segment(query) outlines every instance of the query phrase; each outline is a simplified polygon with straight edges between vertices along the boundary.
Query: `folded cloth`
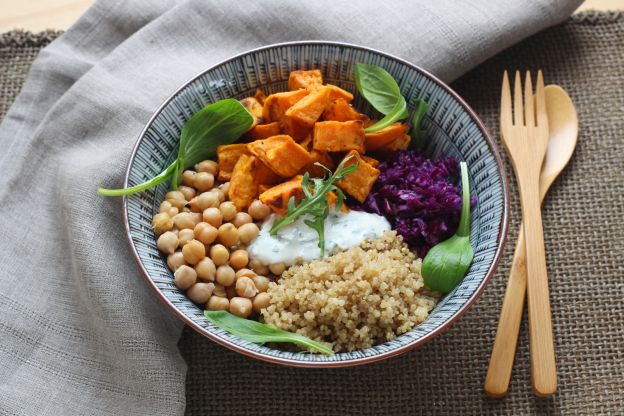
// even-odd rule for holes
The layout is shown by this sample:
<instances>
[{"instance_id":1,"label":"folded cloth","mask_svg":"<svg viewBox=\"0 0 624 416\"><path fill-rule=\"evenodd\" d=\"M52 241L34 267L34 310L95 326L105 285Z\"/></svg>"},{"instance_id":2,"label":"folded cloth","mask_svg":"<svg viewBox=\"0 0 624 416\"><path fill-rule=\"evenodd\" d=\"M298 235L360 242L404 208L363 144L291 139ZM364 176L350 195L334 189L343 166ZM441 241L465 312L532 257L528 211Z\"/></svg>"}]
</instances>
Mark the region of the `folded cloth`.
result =
<instances>
[{"instance_id":1,"label":"folded cloth","mask_svg":"<svg viewBox=\"0 0 624 416\"><path fill-rule=\"evenodd\" d=\"M120 187L130 151L147 120L165 98L191 76L234 54L266 44L292 40L319 39L350 42L384 50L422 66L448 82L507 46L568 17L581 1L536 0L408 1L351 1L318 0L314 2L190 0L182 3L171 0L100 0L73 27L41 52L19 97L0 126L0 378L0 415L173 415L185 412L184 384L186 368L176 346L182 325L157 299L140 276L125 239L121 219L121 199L97 197L96 186Z\"/></svg>"}]
</instances>

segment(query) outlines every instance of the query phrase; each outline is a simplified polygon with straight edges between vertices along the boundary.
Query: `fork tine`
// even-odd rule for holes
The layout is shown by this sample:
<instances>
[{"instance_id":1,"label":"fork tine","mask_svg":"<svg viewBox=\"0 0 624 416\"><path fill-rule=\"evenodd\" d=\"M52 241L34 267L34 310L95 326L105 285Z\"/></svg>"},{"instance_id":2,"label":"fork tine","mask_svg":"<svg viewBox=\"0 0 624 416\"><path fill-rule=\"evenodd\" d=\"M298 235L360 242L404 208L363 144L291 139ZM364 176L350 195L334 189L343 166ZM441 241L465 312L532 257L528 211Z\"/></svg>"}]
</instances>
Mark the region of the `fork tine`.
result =
<instances>
[{"instance_id":1,"label":"fork tine","mask_svg":"<svg viewBox=\"0 0 624 416\"><path fill-rule=\"evenodd\" d=\"M514 86L514 126L523 126L524 122L523 118L524 114L523 106L522 87L520 72L516 71L515 75Z\"/></svg>"},{"instance_id":2,"label":"fork tine","mask_svg":"<svg viewBox=\"0 0 624 416\"><path fill-rule=\"evenodd\" d=\"M535 126L535 118L534 103L533 90L530 71L526 71L524 91L525 105L525 124L528 126Z\"/></svg>"},{"instance_id":3,"label":"fork tine","mask_svg":"<svg viewBox=\"0 0 624 416\"><path fill-rule=\"evenodd\" d=\"M536 94L535 99L537 120L536 125L544 128L548 128L548 120L546 107L543 75L541 70L538 71L537 79Z\"/></svg>"},{"instance_id":4,"label":"fork tine","mask_svg":"<svg viewBox=\"0 0 624 416\"><path fill-rule=\"evenodd\" d=\"M509 79L507 71L504 71L502 86L501 97L500 117L501 123L501 128L511 126L512 124L512 107L510 87Z\"/></svg>"}]
</instances>

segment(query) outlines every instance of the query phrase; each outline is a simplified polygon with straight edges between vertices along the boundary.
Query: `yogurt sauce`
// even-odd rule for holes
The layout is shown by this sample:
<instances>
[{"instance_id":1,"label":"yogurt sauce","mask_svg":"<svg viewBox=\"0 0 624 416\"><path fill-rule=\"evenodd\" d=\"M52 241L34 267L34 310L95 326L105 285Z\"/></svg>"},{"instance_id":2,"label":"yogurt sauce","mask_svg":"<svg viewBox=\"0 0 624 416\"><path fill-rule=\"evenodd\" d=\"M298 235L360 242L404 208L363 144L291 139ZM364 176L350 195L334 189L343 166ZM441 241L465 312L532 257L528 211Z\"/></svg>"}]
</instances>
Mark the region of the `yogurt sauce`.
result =
<instances>
[{"instance_id":1,"label":"yogurt sauce","mask_svg":"<svg viewBox=\"0 0 624 416\"><path fill-rule=\"evenodd\" d=\"M270 236L270 230L277 216L273 214L263 222L259 235L246 247L250 257L258 260L265 264L283 263L288 266L293 265L298 258L308 261L320 258L319 240L317 232L304 223L305 216L300 218L292 224L280 230L276 236ZM335 248L346 249L358 245L366 239L373 239L380 236L386 231L391 229L389 222L383 217L375 214L352 210L347 213L330 213L325 221L325 255L331 254Z\"/></svg>"}]
</instances>

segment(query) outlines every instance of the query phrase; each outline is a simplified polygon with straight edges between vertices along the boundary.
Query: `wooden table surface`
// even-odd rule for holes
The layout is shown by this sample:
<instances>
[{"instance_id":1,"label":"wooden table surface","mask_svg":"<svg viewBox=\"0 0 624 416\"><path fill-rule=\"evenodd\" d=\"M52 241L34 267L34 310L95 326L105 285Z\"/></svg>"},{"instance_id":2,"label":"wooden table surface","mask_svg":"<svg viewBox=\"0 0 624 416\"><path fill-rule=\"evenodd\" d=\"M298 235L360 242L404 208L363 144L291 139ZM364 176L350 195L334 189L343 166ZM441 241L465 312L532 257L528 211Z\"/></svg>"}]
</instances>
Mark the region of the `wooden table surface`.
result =
<instances>
[{"instance_id":1,"label":"wooden table surface","mask_svg":"<svg viewBox=\"0 0 624 416\"><path fill-rule=\"evenodd\" d=\"M49 29L66 30L95 0L0 0L0 32L16 29L22 29L37 32ZM600 10L624 10L624 0L586 0L579 10L595 9Z\"/></svg>"}]
</instances>

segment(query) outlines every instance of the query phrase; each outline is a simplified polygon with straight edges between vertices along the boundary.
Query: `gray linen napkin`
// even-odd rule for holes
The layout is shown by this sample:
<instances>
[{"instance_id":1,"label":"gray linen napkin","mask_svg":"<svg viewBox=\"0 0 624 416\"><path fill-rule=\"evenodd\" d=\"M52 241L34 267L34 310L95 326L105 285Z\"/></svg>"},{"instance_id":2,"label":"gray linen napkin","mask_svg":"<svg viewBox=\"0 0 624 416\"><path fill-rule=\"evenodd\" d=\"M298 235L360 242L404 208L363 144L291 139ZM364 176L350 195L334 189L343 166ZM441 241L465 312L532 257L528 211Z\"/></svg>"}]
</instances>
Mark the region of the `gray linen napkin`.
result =
<instances>
[{"instance_id":1,"label":"gray linen napkin","mask_svg":"<svg viewBox=\"0 0 624 416\"><path fill-rule=\"evenodd\" d=\"M145 285L130 254L121 222L121 200L96 196L96 185L120 186L131 148L152 112L174 90L193 75L234 54L262 45L290 40L321 39L351 42L378 48L414 62L449 81L499 51L529 35L566 19L581 1L544 0L400 1L391 2L318 0L314 2L210 1L100 0L75 25L40 54L19 97L0 126L0 370L0 414L15 415L158 415L183 414L185 404L184 387L186 367L176 347L182 326Z\"/></svg>"}]
</instances>

